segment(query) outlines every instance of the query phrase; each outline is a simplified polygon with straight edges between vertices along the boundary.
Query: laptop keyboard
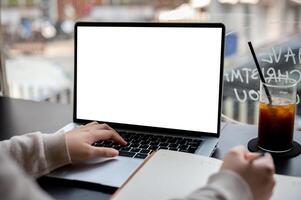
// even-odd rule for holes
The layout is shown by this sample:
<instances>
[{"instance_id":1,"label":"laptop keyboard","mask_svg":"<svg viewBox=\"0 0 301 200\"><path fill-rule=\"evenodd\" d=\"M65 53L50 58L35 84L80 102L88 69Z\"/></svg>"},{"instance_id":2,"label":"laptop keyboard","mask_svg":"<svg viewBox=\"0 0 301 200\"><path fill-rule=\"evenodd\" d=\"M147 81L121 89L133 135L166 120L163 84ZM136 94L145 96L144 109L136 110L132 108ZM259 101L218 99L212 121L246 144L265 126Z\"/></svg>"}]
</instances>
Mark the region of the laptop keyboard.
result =
<instances>
[{"instance_id":1,"label":"laptop keyboard","mask_svg":"<svg viewBox=\"0 0 301 200\"><path fill-rule=\"evenodd\" d=\"M145 158L154 151L161 149L164 149L174 151L178 151L190 153L194 153L201 144L203 140L199 139L195 139L178 137L146 134L143 134L131 132L119 131L119 134L129 143L126 145L120 145L112 141L98 141L91 145L94 146L105 147L113 148L119 151L119 156L131 157L136 158L143 159Z\"/></svg>"}]
</instances>

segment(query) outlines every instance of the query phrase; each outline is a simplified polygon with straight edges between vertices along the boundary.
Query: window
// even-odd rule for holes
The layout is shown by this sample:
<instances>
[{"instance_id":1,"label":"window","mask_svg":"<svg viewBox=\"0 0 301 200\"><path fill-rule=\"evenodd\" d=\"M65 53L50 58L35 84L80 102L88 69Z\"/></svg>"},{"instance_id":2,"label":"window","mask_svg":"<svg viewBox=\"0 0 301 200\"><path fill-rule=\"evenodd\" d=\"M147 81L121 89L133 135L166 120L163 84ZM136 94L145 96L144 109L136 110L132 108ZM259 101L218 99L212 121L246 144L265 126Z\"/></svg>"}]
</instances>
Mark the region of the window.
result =
<instances>
[{"instance_id":1,"label":"window","mask_svg":"<svg viewBox=\"0 0 301 200\"><path fill-rule=\"evenodd\" d=\"M226 26L227 33L225 51L225 61L223 114L226 119L244 123L256 123L258 119L258 110L257 106L259 82L254 63L246 43L251 40L266 76L278 75L291 76L300 80L301 75L300 68L301 61L300 22L300 1L292 0L283 1L263 0L249 1L171 0L139 1L135 0L52 0L3 0L0 7L1 15L1 50L9 91L8 95L15 98L21 98L39 101L52 101L60 103L71 103L72 99L73 69L73 25L77 20L96 21L139 21L204 22L223 22ZM301 120L297 117L298 128L301 128ZM297 114L301 113L300 108Z\"/></svg>"}]
</instances>

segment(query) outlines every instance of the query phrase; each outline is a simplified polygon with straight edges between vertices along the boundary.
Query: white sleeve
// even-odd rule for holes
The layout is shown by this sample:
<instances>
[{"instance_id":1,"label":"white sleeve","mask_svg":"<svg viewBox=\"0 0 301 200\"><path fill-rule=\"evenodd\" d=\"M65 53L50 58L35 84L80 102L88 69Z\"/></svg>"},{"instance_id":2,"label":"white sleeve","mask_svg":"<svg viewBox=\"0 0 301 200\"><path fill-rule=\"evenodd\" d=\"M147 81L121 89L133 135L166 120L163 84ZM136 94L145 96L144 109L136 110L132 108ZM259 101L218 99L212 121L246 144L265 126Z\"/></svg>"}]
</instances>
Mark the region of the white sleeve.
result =
<instances>
[{"instance_id":1,"label":"white sleeve","mask_svg":"<svg viewBox=\"0 0 301 200\"><path fill-rule=\"evenodd\" d=\"M176 200L253 200L253 196L250 189L248 184L236 173L232 171L228 170L224 170L212 175L209 179L206 186L198 189L184 198Z\"/></svg>"},{"instance_id":2,"label":"white sleeve","mask_svg":"<svg viewBox=\"0 0 301 200\"><path fill-rule=\"evenodd\" d=\"M44 175L57 168L67 164L70 164L71 162L70 156L67 148L65 135L64 132L59 132L52 134L43 134L40 132L35 132L19 136L15 136L8 140L0 141L0 152L6 152L9 156L12 159L30 176L38 177Z\"/></svg>"},{"instance_id":3,"label":"white sleeve","mask_svg":"<svg viewBox=\"0 0 301 200\"><path fill-rule=\"evenodd\" d=\"M52 198L42 191L37 184L33 178L24 173L23 169L19 167L15 160L11 159L8 154L4 152L0 152L0 192L1 196L0 199L11 200L21 199L26 200L32 200L36 199L43 200L51 200Z\"/></svg>"}]
</instances>

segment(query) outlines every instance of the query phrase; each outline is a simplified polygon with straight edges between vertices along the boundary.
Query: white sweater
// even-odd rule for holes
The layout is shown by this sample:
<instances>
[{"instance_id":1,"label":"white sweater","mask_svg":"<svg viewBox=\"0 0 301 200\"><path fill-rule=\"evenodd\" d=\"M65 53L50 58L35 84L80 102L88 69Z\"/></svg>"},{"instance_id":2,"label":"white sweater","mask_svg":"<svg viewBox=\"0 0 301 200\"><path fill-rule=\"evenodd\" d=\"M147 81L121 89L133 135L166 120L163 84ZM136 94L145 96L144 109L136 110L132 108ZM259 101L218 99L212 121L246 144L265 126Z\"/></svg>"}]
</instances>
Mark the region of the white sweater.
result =
<instances>
[{"instance_id":1,"label":"white sweater","mask_svg":"<svg viewBox=\"0 0 301 200\"><path fill-rule=\"evenodd\" d=\"M44 200L52 199L51 197L39 188L34 179L43 175L44 175L57 168L72 163L67 149L65 136L63 132L59 132L54 134L43 134L38 132L12 137L11 139L0 142L0 189L1 199L12 200L18 199L31 200ZM245 181L236 173L229 171L222 171L215 174L210 177L206 186L197 190L186 197L185 200L252 200L253 198L249 187Z\"/></svg>"}]
</instances>

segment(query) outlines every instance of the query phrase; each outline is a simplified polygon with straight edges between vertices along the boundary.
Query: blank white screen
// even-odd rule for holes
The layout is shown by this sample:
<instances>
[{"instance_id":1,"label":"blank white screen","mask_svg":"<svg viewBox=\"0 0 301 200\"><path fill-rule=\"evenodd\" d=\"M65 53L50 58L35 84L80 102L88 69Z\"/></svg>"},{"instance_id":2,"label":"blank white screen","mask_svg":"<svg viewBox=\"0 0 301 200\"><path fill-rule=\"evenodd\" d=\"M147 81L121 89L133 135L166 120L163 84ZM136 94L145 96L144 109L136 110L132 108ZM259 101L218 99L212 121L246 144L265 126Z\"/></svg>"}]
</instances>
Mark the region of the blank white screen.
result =
<instances>
[{"instance_id":1,"label":"blank white screen","mask_svg":"<svg viewBox=\"0 0 301 200\"><path fill-rule=\"evenodd\" d=\"M158 27L90 27L79 26L77 34L77 118L92 120L158 127L202 132L217 133L220 68L221 57L222 28L200 28Z\"/></svg>"}]
</instances>

